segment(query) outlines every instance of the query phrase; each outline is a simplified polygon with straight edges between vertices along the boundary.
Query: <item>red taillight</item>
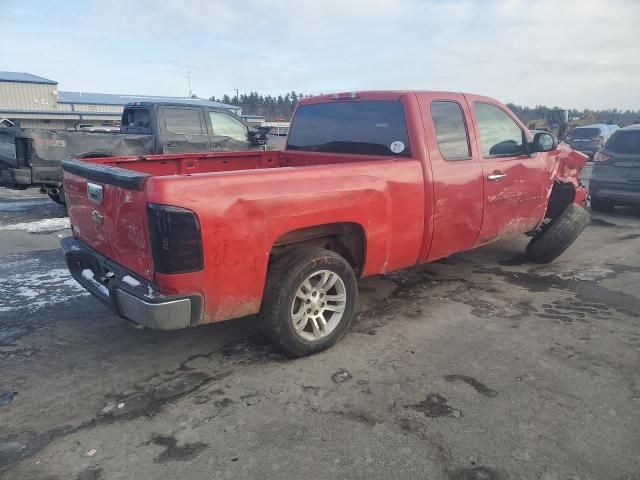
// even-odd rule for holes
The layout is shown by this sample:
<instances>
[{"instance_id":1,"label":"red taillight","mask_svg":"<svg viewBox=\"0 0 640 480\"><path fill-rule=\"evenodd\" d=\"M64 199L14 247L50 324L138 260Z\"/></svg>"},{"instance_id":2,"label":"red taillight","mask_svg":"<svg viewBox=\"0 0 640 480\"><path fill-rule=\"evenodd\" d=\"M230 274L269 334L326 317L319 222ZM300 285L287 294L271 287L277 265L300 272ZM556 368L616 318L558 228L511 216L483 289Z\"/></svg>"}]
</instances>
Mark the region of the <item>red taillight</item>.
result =
<instances>
[{"instance_id":1,"label":"red taillight","mask_svg":"<svg viewBox=\"0 0 640 480\"><path fill-rule=\"evenodd\" d=\"M603 162L608 160L612 157L609 155L607 155L601 152L597 152L594 156L594 161Z\"/></svg>"}]
</instances>

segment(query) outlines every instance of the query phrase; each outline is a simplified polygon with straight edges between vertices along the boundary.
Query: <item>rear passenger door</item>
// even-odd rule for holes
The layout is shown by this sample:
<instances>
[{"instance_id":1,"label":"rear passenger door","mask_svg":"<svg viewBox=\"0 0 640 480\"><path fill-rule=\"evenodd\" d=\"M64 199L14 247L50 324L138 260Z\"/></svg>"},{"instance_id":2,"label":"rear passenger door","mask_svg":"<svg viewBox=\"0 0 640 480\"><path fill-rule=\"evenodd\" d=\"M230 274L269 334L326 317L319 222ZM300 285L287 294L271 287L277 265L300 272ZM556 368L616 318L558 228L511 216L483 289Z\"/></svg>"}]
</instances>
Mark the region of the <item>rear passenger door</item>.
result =
<instances>
[{"instance_id":1,"label":"rear passenger door","mask_svg":"<svg viewBox=\"0 0 640 480\"><path fill-rule=\"evenodd\" d=\"M482 165L475 144L475 137L470 124L470 113L463 94L457 94L417 93L425 132L433 180L434 201L433 210L433 237L427 260L433 260L447 256L455 252L474 248L481 227L483 210L483 192Z\"/></svg>"},{"instance_id":2,"label":"rear passenger door","mask_svg":"<svg viewBox=\"0 0 640 480\"><path fill-rule=\"evenodd\" d=\"M202 109L195 108L169 107L162 107L159 112L161 133L162 153L166 154L196 152L205 152L210 150L210 140L206 129L206 125Z\"/></svg>"},{"instance_id":3,"label":"rear passenger door","mask_svg":"<svg viewBox=\"0 0 640 480\"><path fill-rule=\"evenodd\" d=\"M546 208L546 195L549 182L547 176L546 153L528 154L528 131L503 108L484 99L471 100L471 107L474 113L474 122L477 134L478 146L482 161L484 190L484 211L479 243L485 243L505 235L523 233L536 227L544 215Z\"/></svg>"}]
</instances>

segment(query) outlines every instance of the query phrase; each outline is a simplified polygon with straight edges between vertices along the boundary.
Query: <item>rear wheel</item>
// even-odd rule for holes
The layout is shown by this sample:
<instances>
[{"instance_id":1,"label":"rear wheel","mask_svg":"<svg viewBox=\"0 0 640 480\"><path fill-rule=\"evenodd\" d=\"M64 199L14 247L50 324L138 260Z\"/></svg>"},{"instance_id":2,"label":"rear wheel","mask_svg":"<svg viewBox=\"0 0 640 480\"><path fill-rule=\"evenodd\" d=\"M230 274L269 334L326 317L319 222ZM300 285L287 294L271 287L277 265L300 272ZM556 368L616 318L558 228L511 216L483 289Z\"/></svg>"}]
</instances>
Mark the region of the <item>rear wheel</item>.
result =
<instances>
[{"instance_id":1,"label":"rear wheel","mask_svg":"<svg viewBox=\"0 0 640 480\"><path fill-rule=\"evenodd\" d=\"M59 204L64 206L66 205L66 201L64 195L64 194L61 190L59 193L55 194L48 193L49 198L55 202Z\"/></svg>"},{"instance_id":2,"label":"rear wheel","mask_svg":"<svg viewBox=\"0 0 640 480\"><path fill-rule=\"evenodd\" d=\"M591 195L590 201L590 205L592 210L600 212L609 213L613 212L615 205L609 200L605 199L595 196Z\"/></svg>"},{"instance_id":3,"label":"rear wheel","mask_svg":"<svg viewBox=\"0 0 640 480\"><path fill-rule=\"evenodd\" d=\"M589 213L583 208L571 202L560 216L556 219L539 235L531 240L526 248L526 253L529 258L538 263L548 263L552 261L562 254L578 237L586 227L590 220Z\"/></svg>"},{"instance_id":4,"label":"rear wheel","mask_svg":"<svg viewBox=\"0 0 640 480\"><path fill-rule=\"evenodd\" d=\"M349 263L341 256L331 251L320 248L307 248L293 250L276 261L269 269L265 294L259 317L261 330L269 339L290 355L298 357L316 353L332 346L347 329L354 315L357 292L357 287L355 275Z\"/></svg>"}]
</instances>

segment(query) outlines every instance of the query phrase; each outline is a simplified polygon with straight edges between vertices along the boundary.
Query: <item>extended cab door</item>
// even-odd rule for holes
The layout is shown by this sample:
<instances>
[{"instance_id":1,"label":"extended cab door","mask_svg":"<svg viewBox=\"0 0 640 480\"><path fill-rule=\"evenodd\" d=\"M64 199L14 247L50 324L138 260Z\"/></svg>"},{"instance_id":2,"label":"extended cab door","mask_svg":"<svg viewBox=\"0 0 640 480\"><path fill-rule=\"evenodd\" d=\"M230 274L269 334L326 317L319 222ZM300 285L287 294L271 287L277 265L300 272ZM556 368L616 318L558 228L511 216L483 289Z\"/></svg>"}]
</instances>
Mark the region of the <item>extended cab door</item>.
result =
<instances>
[{"instance_id":1,"label":"extended cab door","mask_svg":"<svg viewBox=\"0 0 640 480\"><path fill-rule=\"evenodd\" d=\"M202 109L195 107L170 107L160 107L158 120L160 130L162 150L163 154L198 152L205 152L210 151L210 142Z\"/></svg>"},{"instance_id":2,"label":"extended cab door","mask_svg":"<svg viewBox=\"0 0 640 480\"><path fill-rule=\"evenodd\" d=\"M475 143L475 136L471 125L469 108L462 94L417 93L432 172L434 200L433 211L433 236L426 260L430 261L447 256L455 252L471 249L475 246L481 226L483 211L483 175L482 166Z\"/></svg>"},{"instance_id":3,"label":"extended cab door","mask_svg":"<svg viewBox=\"0 0 640 480\"><path fill-rule=\"evenodd\" d=\"M528 145L530 134L507 108L483 97L467 96L477 134L478 149L482 158L484 193L484 209L483 220L478 244L486 243L504 235L524 233L535 228L544 217L546 206L546 188L548 184L545 153L528 154Z\"/></svg>"}]
</instances>

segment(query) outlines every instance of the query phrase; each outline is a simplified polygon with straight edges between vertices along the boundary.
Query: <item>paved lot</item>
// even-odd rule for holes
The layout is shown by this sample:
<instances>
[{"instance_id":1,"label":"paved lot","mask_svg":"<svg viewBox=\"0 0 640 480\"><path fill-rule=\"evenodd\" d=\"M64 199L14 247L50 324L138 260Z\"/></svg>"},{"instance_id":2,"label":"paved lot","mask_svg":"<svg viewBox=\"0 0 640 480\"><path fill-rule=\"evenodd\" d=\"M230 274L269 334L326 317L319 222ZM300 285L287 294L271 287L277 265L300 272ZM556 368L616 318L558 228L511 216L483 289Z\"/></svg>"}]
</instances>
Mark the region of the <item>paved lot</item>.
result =
<instances>
[{"instance_id":1,"label":"paved lot","mask_svg":"<svg viewBox=\"0 0 640 480\"><path fill-rule=\"evenodd\" d=\"M270 478L285 479L344 478L515 479L640 479L640 210L620 210L612 215L594 215L591 226L565 255L547 267L529 263L522 255L527 238L515 238L415 269L360 281L360 312L351 330L335 348L310 358L289 361L262 341L252 318L175 332L137 331L109 312L68 277L57 243L66 234L64 210L33 192L15 194L0 189L0 479L183 479Z\"/></svg>"}]
</instances>

